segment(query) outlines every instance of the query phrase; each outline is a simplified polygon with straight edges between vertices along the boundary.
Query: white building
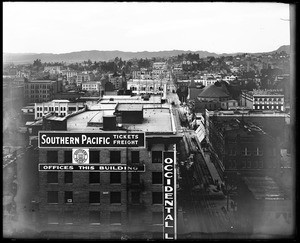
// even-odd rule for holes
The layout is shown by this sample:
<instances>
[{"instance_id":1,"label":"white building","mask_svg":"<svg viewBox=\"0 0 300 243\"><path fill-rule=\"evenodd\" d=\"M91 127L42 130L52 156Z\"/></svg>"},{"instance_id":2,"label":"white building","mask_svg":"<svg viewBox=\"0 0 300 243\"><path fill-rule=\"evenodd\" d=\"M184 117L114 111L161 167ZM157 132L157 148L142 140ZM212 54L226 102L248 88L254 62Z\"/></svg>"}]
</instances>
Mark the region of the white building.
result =
<instances>
[{"instance_id":1,"label":"white building","mask_svg":"<svg viewBox=\"0 0 300 243\"><path fill-rule=\"evenodd\" d=\"M47 66L45 67L44 68L44 72L48 72L53 75L56 74L60 74L61 72L61 68L63 67L59 66Z\"/></svg>"},{"instance_id":2,"label":"white building","mask_svg":"<svg viewBox=\"0 0 300 243\"><path fill-rule=\"evenodd\" d=\"M159 94L163 94L164 86L165 84L167 92L172 92L176 90L176 89L173 83L165 79L160 80L154 79L150 80L132 79L130 79L127 83L127 89L133 90L132 91L133 93L140 94L146 93Z\"/></svg>"},{"instance_id":3,"label":"white building","mask_svg":"<svg viewBox=\"0 0 300 243\"><path fill-rule=\"evenodd\" d=\"M63 70L62 73L62 75L67 77L67 81L69 81L72 79L70 78L77 77L77 72L75 71L67 70Z\"/></svg>"},{"instance_id":4,"label":"white building","mask_svg":"<svg viewBox=\"0 0 300 243\"><path fill-rule=\"evenodd\" d=\"M66 116L83 108L84 108L84 104L83 102L79 103L71 103L70 101L66 100L53 100L49 102L39 103L35 103L34 111L35 113L35 120L42 118L42 117L50 112L54 112L56 116Z\"/></svg>"},{"instance_id":5,"label":"white building","mask_svg":"<svg viewBox=\"0 0 300 243\"><path fill-rule=\"evenodd\" d=\"M102 90L101 86L101 82L93 82L92 81L88 82L82 83L82 90L93 91L101 92L100 91Z\"/></svg>"}]
</instances>

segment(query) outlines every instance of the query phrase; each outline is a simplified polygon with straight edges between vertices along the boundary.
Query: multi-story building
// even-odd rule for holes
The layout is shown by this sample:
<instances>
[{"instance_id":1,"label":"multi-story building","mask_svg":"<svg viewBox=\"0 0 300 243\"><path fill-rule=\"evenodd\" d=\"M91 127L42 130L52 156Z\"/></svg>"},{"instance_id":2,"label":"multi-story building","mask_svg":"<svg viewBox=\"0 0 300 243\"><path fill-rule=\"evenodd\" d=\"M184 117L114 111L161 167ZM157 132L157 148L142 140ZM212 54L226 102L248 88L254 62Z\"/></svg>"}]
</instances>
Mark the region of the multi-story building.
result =
<instances>
[{"instance_id":1,"label":"multi-story building","mask_svg":"<svg viewBox=\"0 0 300 243\"><path fill-rule=\"evenodd\" d=\"M132 91L133 93L140 94L146 93L159 94L163 94L164 92L164 86L166 86L166 91L172 92L176 90L176 89L173 83L168 80L165 79L161 80L155 80L157 79L148 80L132 79L127 82L127 89L133 90Z\"/></svg>"},{"instance_id":2,"label":"multi-story building","mask_svg":"<svg viewBox=\"0 0 300 243\"><path fill-rule=\"evenodd\" d=\"M129 135L136 132L145 132L145 147L89 147L90 164L97 165L106 165L113 164L135 166L144 166L144 171L138 172L87 172L39 171L39 193L38 197L39 215L38 225L43 237L55 237L102 239L119 239L123 236L140 239L163 238L163 155L165 151L175 152L176 145L182 138L176 133L175 124L170 105L166 104L155 106L148 104L144 107L142 99L140 103L130 104L120 103L116 105L107 104L109 109L104 108L105 104L97 105L95 109L88 110L72 115L67 118L55 119L56 130L51 126L51 117L43 119L50 131L60 130L67 134L80 133L90 133L96 136L106 132L116 134ZM72 164L72 147L40 148L39 147L39 163ZM42 130L47 130L45 126ZM61 122L60 128L58 122Z\"/></svg>"},{"instance_id":3,"label":"multi-story building","mask_svg":"<svg viewBox=\"0 0 300 243\"><path fill-rule=\"evenodd\" d=\"M246 122L241 119L234 119L225 121L223 120L218 120L217 116L209 118L209 134L207 138L214 152L211 155L212 160L220 172L237 171L241 172L250 171L265 171L278 170L280 167L280 149L276 139L269 135L259 127L252 123Z\"/></svg>"},{"instance_id":4,"label":"multi-story building","mask_svg":"<svg viewBox=\"0 0 300 243\"><path fill-rule=\"evenodd\" d=\"M77 73L77 77L76 82L77 86L79 86L83 83L85 82L89 82L90 80L90 75L86 73L82 73L84 72L80 73Z\"/></svg>"},{"instance_id":5,"label":"multi-story building","mask_svg":"<svg viewBox=\"0 0 300 243\"><path fill-rule=\"evenodd\" d=\"M100 81L96 82L98 81L95 82L92 81L88 82L82 83L82 90L93 91L101 92L100 91L104 89L101 87L101 83Z\"/></svg>"},{"instance_id":6,"label":"multi-story building","mask_svg":"<svg viewBox=\"0 0 300 243\"><path fill-rule=\"evenodd\" d=\"M66 76L68 82L70 82L72 79L73 78L77 77L77 73L76 71L68 70L62 70L61 72L63 76Z\"/></svg>"},{"instance_id":7,"label":"multi-story building","mask_svg":"<svg viewBox=\"0 0 300 243\"><path fill-rule=\"evenodd\" d=\"M68 100L52 100L51 102L37 103L35 103L34 112L35 110L35 120L40 119L44 116L49 113L53 113L56 116L61 116L63 117L68 115L74 112L76 112L85 107L84 103L80 102L81 103L73 103Z\"/></svg>"},{"instance_id":8,"label":"multi-story building","mask_svg":"<svg viewBox=\"0 0 300 243\"><path fill-rule=\"evenodd\" d=\"M62 91L62 83L61 81L43 80L31 80L27 82L25 82L25 99L27 103L46 102L52 100L54 97L54 95Z\"/></svg>"},{"instance_id":9,"label":"multi-story building","mask_svg":"<svg viewBox=\"0 0 300 243\"><path fill-rule=\"evenodd\" d=\"M141 69L137 71L133 71L132 74L132 78L135 79L151 79L152 77L152 72L149 70L145 68L141 68Z\"/></svg>"},{"instance_id":10,"label":"multi-story building","mask_svg":"<svg viewBox=\"0 0 300 243\"><path fill-rule=\"evenodd\" d=\"M44 68L44 72L48 72L53 75L58 74L62 73L61 72L62 66L45 66Z\"/></svg>"},{"instance_id":11,"label":"multi-story building","mask_svg":"<svg viewBox=\"0 0 300 243\"><path fill-rule=\"evenodd\" d=\"M248 107L254 110L273 110L284 111L284 95L282 91L280 90L255 90L251 91L242 91L241 101L241 105L244 106Z\"/></svg>"}]
</instances>

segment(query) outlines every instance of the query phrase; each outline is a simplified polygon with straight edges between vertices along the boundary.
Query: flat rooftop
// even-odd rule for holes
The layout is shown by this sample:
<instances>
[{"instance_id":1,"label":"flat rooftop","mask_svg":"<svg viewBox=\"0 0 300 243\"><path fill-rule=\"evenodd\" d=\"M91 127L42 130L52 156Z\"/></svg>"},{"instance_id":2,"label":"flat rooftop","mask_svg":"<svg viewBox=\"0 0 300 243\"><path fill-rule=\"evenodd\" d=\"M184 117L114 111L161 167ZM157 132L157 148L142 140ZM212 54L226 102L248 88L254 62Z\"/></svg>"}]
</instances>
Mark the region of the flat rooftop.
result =
<instances>
[{"instance_id":1,"label":"flat rooftop","mask_svg":"<svg viewBox=\"0 0 300 243\"><path fill-rule=\"evenodd\" d=\"M139 124L131 124L123 123L124 127L131 131L140 131L152 133L173 133L173 125L171 112L168 106L163 106L155 107L143 107L143 123ZM92 110L86 111L76 115L72 116L67 119L67 130L76 132L85 131L99 131L99 127L95 126L91 126L87 123L103 124L103 116L108 116L113 114L115 110Z\"/></svg>"},{"instance_id":2,"label":"flat rooftop","mask_svg":"<svg viewBox=\"0 0 300 243\"><path fill-rule=\"evenodd\" d=\"M273 111L271 110L264 111L258 110L253 110L239 109L235 109L237 110L223 111L208 111L208 114L211 116L233 116L235 117L244 116L263 117L265 116L268 117L289 117L290 115L285 113Z\"/></svg>"},{"instance_id":3,"label":"flat rooftop","mask_svg":"<svg viewBox=\"0 0 300 243\"><path fill-rule=\"evenodd\" d=\"M143 100L141 96L127 96L119 95L121 96L116 95L118 96L103 96L99 102L99 103L104 104L117 104L115 103L124 104L160 104L161 102L161 97L160 95L154 96L156 95L151 95L149 99L150 100Z\"/></svg>"}]
</instances>

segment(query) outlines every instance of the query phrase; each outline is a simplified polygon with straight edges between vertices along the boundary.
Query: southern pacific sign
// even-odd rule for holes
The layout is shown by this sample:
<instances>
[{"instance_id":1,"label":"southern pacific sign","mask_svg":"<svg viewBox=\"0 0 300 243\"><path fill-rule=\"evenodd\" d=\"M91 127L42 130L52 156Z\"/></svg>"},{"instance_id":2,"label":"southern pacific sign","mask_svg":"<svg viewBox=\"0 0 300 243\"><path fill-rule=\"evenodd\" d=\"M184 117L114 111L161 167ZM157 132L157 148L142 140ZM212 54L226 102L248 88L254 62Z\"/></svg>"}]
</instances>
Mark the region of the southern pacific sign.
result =
<instances>
[{"instance_id":1,"label":"southern pacific sign","mask_svg":"<svg viewBox=\"0 0 300 243\"><path fill-rule=\"evenodd\" d=\"M38 144L39 148L70 148L79 147L83 148L102 147L110 148L117 147L145 147L145 132L116 132L94 133L76 133L62 132L40 131L38 137Z\"/></svg>"}]
</instances>

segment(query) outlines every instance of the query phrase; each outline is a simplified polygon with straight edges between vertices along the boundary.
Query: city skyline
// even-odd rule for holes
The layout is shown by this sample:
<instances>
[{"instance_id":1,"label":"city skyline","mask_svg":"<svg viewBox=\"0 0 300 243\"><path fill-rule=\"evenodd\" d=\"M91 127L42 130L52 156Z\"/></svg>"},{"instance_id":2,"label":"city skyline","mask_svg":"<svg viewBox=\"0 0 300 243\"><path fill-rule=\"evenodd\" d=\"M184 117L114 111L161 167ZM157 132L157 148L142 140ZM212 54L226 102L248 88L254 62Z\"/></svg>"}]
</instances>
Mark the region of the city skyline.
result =
<instances>
[{"instance_id":1,"label":"city skyline","mask_svg":"<svg viewBox=\"0 0 300 243\"><path fill-rule=\"evenodd\" d=\"M93 2L53 3L43 2L33 3L12 2L3 4L3 53L51 53L58 54L72 52L91 50L109 51L116 50L132 52L150 51L178 50L203 51L214 52L218 54L226 53L246 52L250 53L274 51L283 45L290 45L289 5L278 3L157 3L97 3Z\"/></svg>"}]
</instances>

